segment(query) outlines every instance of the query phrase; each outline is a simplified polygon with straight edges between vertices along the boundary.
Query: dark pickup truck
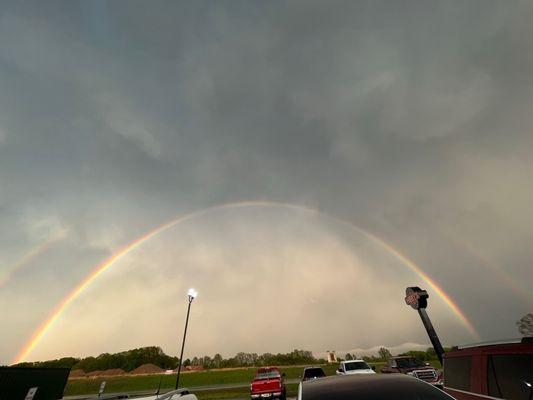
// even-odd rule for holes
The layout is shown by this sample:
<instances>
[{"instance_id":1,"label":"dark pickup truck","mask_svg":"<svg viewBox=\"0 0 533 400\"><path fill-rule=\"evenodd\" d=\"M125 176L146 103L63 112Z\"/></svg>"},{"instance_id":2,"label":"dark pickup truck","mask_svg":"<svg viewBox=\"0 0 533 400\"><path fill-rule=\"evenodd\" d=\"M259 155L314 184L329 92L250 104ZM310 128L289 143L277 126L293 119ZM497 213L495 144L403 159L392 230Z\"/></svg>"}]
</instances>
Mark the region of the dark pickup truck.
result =
<instances>
[{"instance_id":1,"label":"dark pickup truck","mask_svg":"<svg viewBox=\"0 0 533 400\"><path fill-rule=\"evenodd\" d=\"M435 386L443 387L442 378L436 369L413 357L407 356L392 357L388 361L388 366L382 368L381 373L400 373L409 375L415 377Z\"/></svg>"}]
</instances>

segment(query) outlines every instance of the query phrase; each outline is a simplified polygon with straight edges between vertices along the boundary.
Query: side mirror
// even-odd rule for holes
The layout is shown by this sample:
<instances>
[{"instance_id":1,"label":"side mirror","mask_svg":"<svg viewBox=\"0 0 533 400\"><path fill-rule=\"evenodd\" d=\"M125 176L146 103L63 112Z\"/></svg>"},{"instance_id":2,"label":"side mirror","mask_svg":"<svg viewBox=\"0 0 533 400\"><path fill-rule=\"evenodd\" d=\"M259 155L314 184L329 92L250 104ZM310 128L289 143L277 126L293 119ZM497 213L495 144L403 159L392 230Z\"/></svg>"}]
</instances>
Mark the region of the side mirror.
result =
<instances>
[{"instance_id":1,"label":"side mirror","mask_svg":"<svg viewBox=\"0 0 533 400\"><path fill-rule=\"evenodd\" d=\"M340 368L336 370L338 371L336 372L343 372L341 368Z\"/></svg>"},{"instance_id":2,"label":"side mirror","mask_svg":"<svg viewBox=\"0 0 533 400\"><path fill-rule=\"evenodd\" d=\"M530 392L529 396L529 400L533 399L533 384L524 380L525 381L523 381L525 385L529 388Z\"/></svg>"},{"instance_id":3,"label":"side mirror","mask_svg":"<svg viewBox=\"0 0 533 400\"><path fill-rule=\"evenodd\" d=\"M375 372L376 368L375 366L371 366L372 370L374 370Z\"/></svg>"}]
</instances>

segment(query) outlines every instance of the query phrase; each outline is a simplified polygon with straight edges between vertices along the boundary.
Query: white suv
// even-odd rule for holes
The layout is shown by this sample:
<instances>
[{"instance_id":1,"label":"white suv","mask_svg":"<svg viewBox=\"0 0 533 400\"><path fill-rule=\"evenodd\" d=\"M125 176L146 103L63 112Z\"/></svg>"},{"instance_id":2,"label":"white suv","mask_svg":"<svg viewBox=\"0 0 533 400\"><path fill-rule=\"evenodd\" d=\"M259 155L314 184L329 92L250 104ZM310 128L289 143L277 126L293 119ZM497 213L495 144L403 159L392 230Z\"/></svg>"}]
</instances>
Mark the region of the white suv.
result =
<instances>
[{"instance_id":1,"label":"white suv","mask_svg":"<svg viewBox=\"0 0 533 400\"><path fill-rule=\"evenodd\" d=\"M336 372L337 375L341 375L364 374L375 374L374 369L369 366L364 360L351 360L347 361L341 361L339 367L339 368Z\"/></svg>"}]
</instances>

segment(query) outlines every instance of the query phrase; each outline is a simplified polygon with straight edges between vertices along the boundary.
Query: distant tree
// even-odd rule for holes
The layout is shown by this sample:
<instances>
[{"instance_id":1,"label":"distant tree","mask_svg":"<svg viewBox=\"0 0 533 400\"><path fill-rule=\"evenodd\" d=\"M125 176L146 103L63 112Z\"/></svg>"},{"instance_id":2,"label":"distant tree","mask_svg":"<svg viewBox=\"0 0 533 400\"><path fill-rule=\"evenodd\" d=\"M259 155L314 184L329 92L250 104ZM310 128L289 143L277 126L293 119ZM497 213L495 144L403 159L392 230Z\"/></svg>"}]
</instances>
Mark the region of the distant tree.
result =
<instances>
[{"instance_id":1,"label":"distant tree","mask_svg":"<svg viewBox=\"0 0 533 400\"><path fill-rule=\"evenodd\" d=\"M187 358L183 363L183 366L186 367L191 365L191 360Z\"/></svg>"},{"instance_id":2,"label":"distant tree","mask_svg":"<svg viewBox=\"0 0 533 400\"><path fill-rule=\"evenodd\" d=\"M352 360L354 359L352 355L349 353L348 352L345 356L345 360Z\"/></svg>"},{"instance_id":3,"label":"distant tree","mask_svg":"<svg viewBox=\"0 0 533 400\"><path fill-rule=\"evenodd\" d=\"M209 369L209 368L213 368L213 361L210 356L207 356L207 355L201 358L201 364L204 368Z\"/></svg>"},{"instance_id":4,"label":"distant tree","mask_svg":"<svg viewBox=\"0 0 533 400\"><path fill-rule=\"evenodd\" d=\"M13 365L13 366L20 367L30 368L34 367L45 368L71 368L79 363L80 359L69 357L64 358L39 362L25 362Z\"/></svg>"},{"instance_id":5,"label":"distant tree","mask_svg":"<svg viewBox=\"0 0 533 400\"><path fill-rule=\"evenodd\" d=\"M221 368L223 360L222 356L218 353L214 355L213 360L213 367L216 368Z\"/></svg>"},{"instance_id":6,"label":"distant tree","mask_svg":"<svg viewBox=\"0 0 533 400\"><path fill-rule=\"evenodd\" d=\"M378 352L379 356L381 359L382 360L387 360L391 358L392 356L391 352L386 348L385 347L381 347Z\"/></svg>"},{"instance_id":7,"label":"distant tree","mask_svg":"<svg viewBox=\"0 0 533 400\"><path fill-rule=\"evenodd\" d=\"M522 318L516 322L517 327L520 333L524 336L533 336L533 313L529 313L525 315Z\"/></svg>"},{"instance_id":8,"label":"distant tree","mask_svg":"<svg viewBox=\"0 0 533 400\"><path fill-rule=\"evenodd\" d=\"M410 350L412 351L405 352L399 355L402 356L407 356L412 357L419 361L428 361L428 355L426 351L422 351Z\"/></svg>"},{"instance_id":9,"label":"distant tree","mask_svg":"<svg viewBox=\"0 0 533 400\"><path fill-rule=\"evenodd\" d=\"M437 360L437 356L435 351L433 347L428 347L426 351L426 360L429 361L433 360Z\"/></svg>"}]
</instances>

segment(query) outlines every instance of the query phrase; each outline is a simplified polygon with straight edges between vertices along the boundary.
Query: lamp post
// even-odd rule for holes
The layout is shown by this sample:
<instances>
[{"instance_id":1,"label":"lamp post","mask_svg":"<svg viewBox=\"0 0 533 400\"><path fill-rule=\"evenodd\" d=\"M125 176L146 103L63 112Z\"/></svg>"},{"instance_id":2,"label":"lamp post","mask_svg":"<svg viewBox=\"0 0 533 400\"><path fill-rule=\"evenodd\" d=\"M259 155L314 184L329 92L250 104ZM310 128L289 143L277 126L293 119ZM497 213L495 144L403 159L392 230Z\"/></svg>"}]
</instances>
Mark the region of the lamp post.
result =
<instances>
[{"instance_id":1,"label":"lamp post","mask_svg":"<svg viewBox=\"0 0 533 400\"><path fill-rule=\"evenodd\" d=\"M191 288L188 292L188 306L184 331L182 344L180 357L179 358L179 362L176 382L175 389L178 389L181 368L183 356L185 342L187 331L189 317L192 301L197 297L198 293L195 289Z\"/></svg>"}]
</instances>

